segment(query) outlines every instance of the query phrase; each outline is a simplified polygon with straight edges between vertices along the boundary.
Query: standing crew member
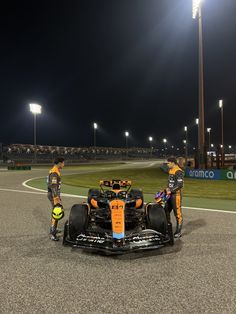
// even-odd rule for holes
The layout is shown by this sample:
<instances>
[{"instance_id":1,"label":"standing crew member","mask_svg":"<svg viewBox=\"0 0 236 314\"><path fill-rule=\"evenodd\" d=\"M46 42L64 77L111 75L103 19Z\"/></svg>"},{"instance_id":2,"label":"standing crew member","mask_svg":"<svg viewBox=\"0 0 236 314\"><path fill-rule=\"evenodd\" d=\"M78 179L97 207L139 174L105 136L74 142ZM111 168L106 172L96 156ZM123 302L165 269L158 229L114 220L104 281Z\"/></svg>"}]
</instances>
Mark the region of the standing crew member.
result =
<instances>
[{"instance_id":1,"label":"standing crew member","mask_svg":"<svg viewBox=\"0 0 236 314\"><path fill-rule=\"evenodd\" d=\"M168 217L169 222L170 220L170 213L172 209L176 218L176 230L174 234L175 237L178 238L182 236L181 231L183 223L182 210L182 195L181 190L183 187L183 181L184 173L183 171L178 165L176 158L170 156L167 160L167 165L169 169L168 187L167 187L166 191L170 196L170 197L166 205L166 209Z\"/></svg>"},{"instance_id":2,"label":"standing crew member","mask_svg":"<svg viewBox=\"0 0 236 314\"><path fill-rule=\"evenodd\" d=\"M57 228L58 220L62 219L64 215L63 207L61 201L60 195L61 185L61 175L60 171L64 166L64 159L63 157L59 157L55 159L53 168L49 171L48 180L47 179L48 187L48 198L52 206L52 212L51 223L50 232L51 236L51 240L55 241L59 241L59 237L57 235Z\"/></svg>"}]
</instances>

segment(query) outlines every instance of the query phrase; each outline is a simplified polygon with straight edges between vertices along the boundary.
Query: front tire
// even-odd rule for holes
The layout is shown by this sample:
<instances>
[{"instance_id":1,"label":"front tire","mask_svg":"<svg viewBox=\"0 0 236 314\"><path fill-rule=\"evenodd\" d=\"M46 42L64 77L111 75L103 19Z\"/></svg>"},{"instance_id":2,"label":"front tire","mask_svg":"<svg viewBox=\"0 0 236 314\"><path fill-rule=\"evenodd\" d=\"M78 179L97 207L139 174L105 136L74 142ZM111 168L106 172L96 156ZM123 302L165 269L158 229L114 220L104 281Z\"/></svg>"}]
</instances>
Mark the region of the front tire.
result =
<instances>
[{"instance_id":1,"label":"front tire","mask_svg":"<svg viewBox=\"0 0 236 314\"><path fill-rule=\"evenodd\" d=\"M72 206L69 217L68 224L68 233L70 240L75 241L77 236L81 233L85 232L87 228L88 222L88 206L85 204L76 204Z\"/></svg>"},{"instance_id":2,"label":"front tire","mask_svg":"<svg viewBox=\"0 0 236 314\"><path fill-rule=\"evenodd\" d=\"M165 210L160 205L156 204L150 204L147 209L147 222L148 228L152 229L159 232L164 235L166 235L168 231L168 227Z\"/></svg>"}]
</instances>

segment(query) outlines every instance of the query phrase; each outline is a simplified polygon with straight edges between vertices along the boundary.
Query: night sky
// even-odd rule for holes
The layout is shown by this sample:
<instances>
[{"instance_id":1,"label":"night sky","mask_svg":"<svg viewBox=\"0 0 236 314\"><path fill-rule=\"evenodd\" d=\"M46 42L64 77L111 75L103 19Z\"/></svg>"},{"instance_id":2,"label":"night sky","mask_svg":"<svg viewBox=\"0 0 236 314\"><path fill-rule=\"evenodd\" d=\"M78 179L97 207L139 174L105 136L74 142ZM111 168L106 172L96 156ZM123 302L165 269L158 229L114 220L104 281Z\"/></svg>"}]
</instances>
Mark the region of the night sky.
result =
<instances>
[{"instance_id":1,"label":"night sky","mask_svg":"<svg viewBox=\"0 0 236 314\"><path fill-rule=\"evenodd\" d=\"M148 137L153 135L155 147L159 145L165 136L171 145L180 145L185 136L184 131L185 124L189 127L190 144L195 146L197 142L197 128L194 121L198 114L198 21L192 19L192 0L186 0L48 0L26 1L1 1L0 36L1 40L0 59L0 143L33 143L33 117L27 105L31 102L42 104L43 112L37 119L37 143L44 145L89 146L93 144L93 121L98 123L97 146L125 146L124 130L130 132L129 146L149 146ZM203 9L204 62L205 96L205 126L212 128L212 143L220 143L220 112L217 101L224 98L225 144L236 145L235 119L236 113L236 0L204 0Z\"/></svg>"}]
</instances>

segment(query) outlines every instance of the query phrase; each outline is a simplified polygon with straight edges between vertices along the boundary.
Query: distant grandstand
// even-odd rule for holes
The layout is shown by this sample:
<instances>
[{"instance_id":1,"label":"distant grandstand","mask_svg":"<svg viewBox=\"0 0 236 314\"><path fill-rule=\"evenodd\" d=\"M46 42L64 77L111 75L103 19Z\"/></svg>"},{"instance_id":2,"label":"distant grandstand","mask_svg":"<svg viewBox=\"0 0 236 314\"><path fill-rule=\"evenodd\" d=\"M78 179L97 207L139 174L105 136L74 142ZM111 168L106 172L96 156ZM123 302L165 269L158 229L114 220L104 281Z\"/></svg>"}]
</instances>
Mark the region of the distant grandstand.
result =
<instances>
[{"instance_id":1,"label":"distant grandstand","mask_svg":"<svg viewBox=\"0 0 236 314\"><path fill-rule=\"evenodd\" d=\"M6 145L2 144L0 159L5 163L9 163L20 162L31 163L34 161L35 151L36 148L37 163L46 163L51 162L58 156L63 156L67 161L74 162L78 162L92 160L96 159L99 160L113 160L136 159L141 159L156 158L160 157L160 151L157 149L132 147L127 149L125 148L103 147L69 147L41 145L19 144L14 144Z\"/></svg>"}]
</instances>

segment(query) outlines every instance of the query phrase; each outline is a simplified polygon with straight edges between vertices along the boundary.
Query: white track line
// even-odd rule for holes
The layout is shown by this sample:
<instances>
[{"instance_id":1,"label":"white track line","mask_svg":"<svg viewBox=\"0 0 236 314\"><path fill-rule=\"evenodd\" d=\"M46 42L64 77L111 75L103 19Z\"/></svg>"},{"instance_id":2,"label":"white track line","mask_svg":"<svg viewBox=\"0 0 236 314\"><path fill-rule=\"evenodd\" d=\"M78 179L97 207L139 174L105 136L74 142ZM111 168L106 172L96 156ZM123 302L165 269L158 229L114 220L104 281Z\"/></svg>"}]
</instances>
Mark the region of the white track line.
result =
<instances>
[{"instance_id":1,"label":"white track line","mask_svg":"<svg viewBox=\"0 0 236 314\"><path fill-rule=\"evenodd\" d=\"M182 207L185 209L191 209L204 211L215 212L219 212L228 213L232 214L232 213L236 214L236 211L228 211L220 209L209 209L205 208L191 207ZM26 184L30 181L36 179L41 178L43 177L39 177L35 178L32 178L27 180L22 183L23 186L30 189L41 192L40 194L44 194L47 192L44 190L35 188L28 185ZM87 198L87 197L79 195L68 194L62 193L61 195L63 196L79 198ZM1 190L8 191L12 191L10 190L4 189L0 189ZM19 189L19 192L23 192L28 193L26 192L28 191L20 191ZM29 193L34 193L38 194L35 192L28 192ZM16 190L11 190L14 191L18 191ZM45 193L42 193L43 192Z\"/></svg>"},{"instance_id":2,"label":"white track line","mask_svg":"<svg viewBox=\"0 0 236 314\"><path fill-rule=\"evenodd\" d=\"M47 191L40 189L29 187L27 187L32 189L36 191L35 192L31 191L19 190L14 189L10 189L0 188L0 191L13 192L22 193L31 194L46 195L47 193ZM85 199L88 197L83 196L70 194L62 193L61 192L61 196L65 197L80 198L85 198Z\"/></svg>"},{"instance_id":3,"label":"white track line","mask_svg":"<svg viewBox=\"0 0 236 314\"><path fill-rule=\"evenodd\" d=\"M23 186L30 189L41 192L44 192L44 194L48 192L42 189L35 188L28 185L26 184L30 181L36 179L42 178L43 177L38 177L36 178L32 178L27 180L22 183ZM88 197L77 195L71 194L61 193L61 196L71 197L80 198L86 198Z\"/></svg>"},{"instance_id":4,"label":"white track line","mask_svg":"<svg viewBox=\"0 0 236 314\"><path fill-rule=\"evenodd\" d=\"M236 214L236 211L229 211L221 209L208 209L204 208L192 207L183 207L181 208L187 209L191 209L203 211L215 212L228 213L232 213Z\"/></svg>"}]
</instances>

